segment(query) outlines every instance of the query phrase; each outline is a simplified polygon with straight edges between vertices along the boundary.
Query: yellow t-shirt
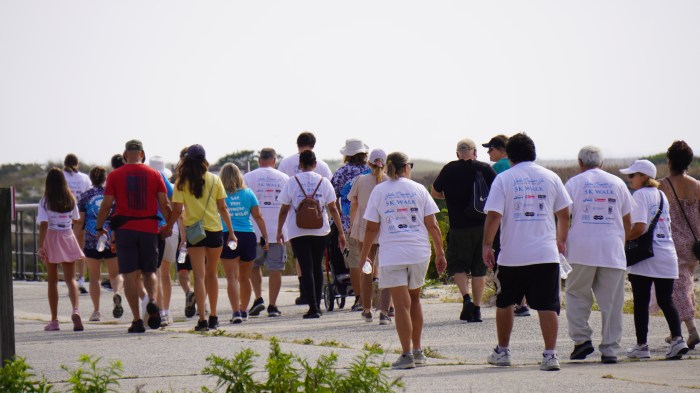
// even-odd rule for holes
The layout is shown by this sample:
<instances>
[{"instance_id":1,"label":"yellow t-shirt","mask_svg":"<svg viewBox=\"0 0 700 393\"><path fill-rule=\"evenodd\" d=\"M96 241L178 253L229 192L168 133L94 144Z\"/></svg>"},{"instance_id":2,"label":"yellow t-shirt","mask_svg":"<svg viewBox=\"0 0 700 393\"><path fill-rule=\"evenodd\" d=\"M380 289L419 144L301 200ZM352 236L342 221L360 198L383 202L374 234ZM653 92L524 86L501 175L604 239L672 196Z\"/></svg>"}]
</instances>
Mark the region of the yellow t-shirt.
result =
<instances>
[{"instance_id":1,"label":"yellow t-shirt","mask_svg":"<svg viewBox=\"0 0 700 393\"><path fill-rule=\"evenodd\" d=\"M204 230L215 232L223 230L220 215L217 206L217 200L226 198L226 193L221 179L217 176L208 172L205 175L205 183L203 189L203 194L199 199L189 192L189 185L185 183L182 192L175 187L172 198L173 202L178 203L183 203L185 208L183 215L185 226L190 226L202 218ZM207 203L210 191L211 189L211 197Z\"/></svg>"}]
</instances>

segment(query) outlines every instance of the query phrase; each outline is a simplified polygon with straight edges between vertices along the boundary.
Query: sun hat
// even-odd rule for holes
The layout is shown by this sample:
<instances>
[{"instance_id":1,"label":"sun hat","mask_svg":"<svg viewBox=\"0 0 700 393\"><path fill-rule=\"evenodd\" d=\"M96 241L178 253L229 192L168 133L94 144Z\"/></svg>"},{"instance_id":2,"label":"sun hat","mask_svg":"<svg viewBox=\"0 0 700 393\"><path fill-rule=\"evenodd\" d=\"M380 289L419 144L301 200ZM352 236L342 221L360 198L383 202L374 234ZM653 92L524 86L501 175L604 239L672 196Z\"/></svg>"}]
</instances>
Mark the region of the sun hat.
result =
<instances>
[{"instance_id":1,"label":"sun hat","mask_svg":"<svg viewBox=\"0 0 700 393\"><path fill-rule=\"evenodd\" d=\"M365 153L369 152L369 147L360 140L358 139L347 139L344 147L340 151L341 154L345 156L353 156L359 153Z\"/></svg>"},{"instance_id":2,"label":"sun hat","mask_svg":"<svg viewBox=\"0 0 700 393\"><path fill-rule=\"evenodd\" d=\"M641 173L646 175L653 179L656 177L657 170L655 165L649 160L642 159L640 160L635 160L631 166L627 168L620 169L620 173L625 174Z\"/></svg>"},{"instance_id":3,"label":"sun hat","mask_svg":"<svg viewBox=\"0 0 700 393\"><path fill-rule=\"evenodd\" d=\"M369 158L369 163L379 167L384 167L387 158L387 154L381 149L375 149L371 151Z\"/></svg>"},{"instance_id":4,"label":"sun hat","mask_svg":"<svg viewBox=\"0 0 700 393\"><path fill-rule=\"evenodd\" d=\"M167 178L171 178L172 176L172 172L165 166L165 162L163 158L160 156L151 156L149 159L149 166L154 169L162 173Z\"/></svg>"},{"instance_id":5,"label":"sun hat","mask_svg":"<svg viewBox=\"0 0 700 393\"><path fill-rule=\"evenodd\" d=\"M187 158L196 159L204 159L205 157L205 151L203 147L201 145L197 144L192 144L194 145L189 146L185 155Z\"/></svg>"}]
</instances>

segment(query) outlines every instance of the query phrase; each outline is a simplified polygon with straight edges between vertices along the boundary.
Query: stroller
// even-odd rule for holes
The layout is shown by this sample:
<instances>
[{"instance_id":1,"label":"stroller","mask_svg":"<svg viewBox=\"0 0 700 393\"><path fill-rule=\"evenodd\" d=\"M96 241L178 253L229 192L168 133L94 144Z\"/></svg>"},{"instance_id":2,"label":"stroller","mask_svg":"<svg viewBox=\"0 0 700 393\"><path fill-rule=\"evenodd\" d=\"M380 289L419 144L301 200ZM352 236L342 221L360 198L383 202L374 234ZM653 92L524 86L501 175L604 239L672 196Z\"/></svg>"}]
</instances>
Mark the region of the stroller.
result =
<instances>
[{"instance_id":1,"label":"stroller","mask_svg":"<svg viewBox=\"0 0 700 393\"><path fill-rule=\"evenodd\" d=\"M334 223L332 223L325 253L325 271L322 295L325 307L328 312L333 311L336 305L341 309L345 308L346 296L354 296L354 291L350 283L350 279L349 272L345 265L343 253L339 248L338 239L338 229Z\"/></svg>"}]
</instances>

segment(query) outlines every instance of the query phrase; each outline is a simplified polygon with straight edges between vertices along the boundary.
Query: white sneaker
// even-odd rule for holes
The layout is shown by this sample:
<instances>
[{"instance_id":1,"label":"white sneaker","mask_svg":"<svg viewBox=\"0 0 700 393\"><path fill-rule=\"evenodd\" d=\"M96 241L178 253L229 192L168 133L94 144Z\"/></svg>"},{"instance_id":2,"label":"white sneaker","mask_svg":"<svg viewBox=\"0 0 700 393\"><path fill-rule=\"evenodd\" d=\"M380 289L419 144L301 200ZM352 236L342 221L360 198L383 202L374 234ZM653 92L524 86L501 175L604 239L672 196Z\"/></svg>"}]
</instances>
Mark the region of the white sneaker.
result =
<instances>
[{"instance_id":1,"label":"white sneaker","mask_svg":"<svg viewBox=\"0 0 700 393\"><path fill-rule=\"evenodd\" d=\"M424 365L427 363L427 359L422 350L412 351L414 362L417 366L420 365Z\"/></svg>"},{"instance_id":2,"label":"white sneaker","mask_svg":"<svg viewBox=\"0 0 700 393\"><path fill-rule=\"evenodd\" d=\"M101 316L99 311L94 311L89 319L89 321L94 322L98 322L101 320Z\"/></svg>"},{"instance_id":3,"label":"white sneaker","mask_svg":"<svg viewBox=\"0 0 700 393\"><path fill-rule=\"evenodd\" d=\"M560 365L558 359L557 353L551 354L543 354L543 358L540 366L540 370L545 371L560 371Z\"/></svg>"},{"instance_id":4,"label":"white sneaker","mask_svg":"<svg viewBox=\"0 0 700 393\"><path fill-rule=\"evenodd\" d=\"M487 361L490 364L498 366L511 366L511 362L510 351L511 350L507 349L502 352L501 353L497 352L497 348L494 348L493 352L488 356Z\"/></svg>"},{"instance_id":5,"label":"white sneaker","mask_svg":"<svg viewBox=\"0 0 700 393\"><path fill-rule=\"evenodd\" d=\"M399 356L399 358L393 363L392 364L392 368L397 369L411 369L416 367L414 360L413 354L409 354L403 355L403 354Z\"/></svg>"},{"instance_id":6,"label":"white sneaker","mask_svg":"<svg viewBox=\"0 0 700 393\"><path fill-rule=\"evenodd\" d=\"M669 350L664 357L667 359L681 359L683 355L687 353L689 349L686 343L682 337L679 338L670 342L670 346Z\"/></svg>"},{"instance_id":7,"label":"white sneaker","mask_svg":"<svg viewBox=\"0 0 700 393\"><path fill-rule=\"evenodd\" d=\"M635 359L650 359L650 354L649 349L647 344L637 344L633 347L628 349L626 354L628 358Z\"/></svg>"},{"instance_id":8,"label":"white sneaker","mask_svg":"<svg viewBox=\"0 0 700 393\"><path fill-rule=\"evenodd\" d=\"M149 296L146 294L141 300L140 304L142 319L147 321L148 317L147 306L150 300Z\"/></svg>"}]
</instances>

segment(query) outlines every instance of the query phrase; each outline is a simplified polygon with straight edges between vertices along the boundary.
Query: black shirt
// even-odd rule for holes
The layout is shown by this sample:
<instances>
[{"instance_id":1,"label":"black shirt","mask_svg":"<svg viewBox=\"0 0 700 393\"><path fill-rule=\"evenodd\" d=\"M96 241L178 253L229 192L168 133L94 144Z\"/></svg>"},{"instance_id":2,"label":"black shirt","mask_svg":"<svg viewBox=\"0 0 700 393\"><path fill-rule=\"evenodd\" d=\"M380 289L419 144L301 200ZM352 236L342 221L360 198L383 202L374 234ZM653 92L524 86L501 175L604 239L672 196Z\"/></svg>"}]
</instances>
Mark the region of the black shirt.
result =
<instances>
[{"instance_id":1,"label":"black shirt","mask_svg":"<svg viewBox=\"0 0 700 393\"><path fill-rule=\"evenodd\" d=\"M489 188L497 174L489 164L475 160L457 160L449 163L443 167L433 184L433 189L438 192L444 192L449 218L451 228L466 228L483 226L485 221L485 217L480 219L470 218L465 214L465 210L472 196L474 179L476 171L481 172Z\"/></svg>"}]
</instances>

